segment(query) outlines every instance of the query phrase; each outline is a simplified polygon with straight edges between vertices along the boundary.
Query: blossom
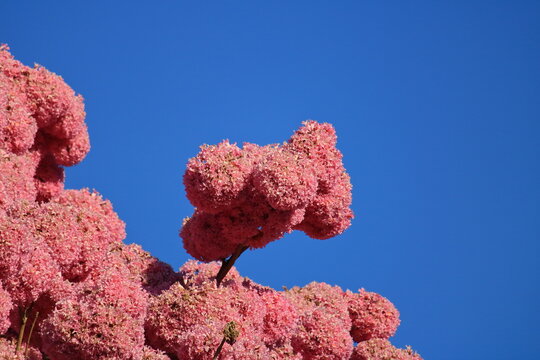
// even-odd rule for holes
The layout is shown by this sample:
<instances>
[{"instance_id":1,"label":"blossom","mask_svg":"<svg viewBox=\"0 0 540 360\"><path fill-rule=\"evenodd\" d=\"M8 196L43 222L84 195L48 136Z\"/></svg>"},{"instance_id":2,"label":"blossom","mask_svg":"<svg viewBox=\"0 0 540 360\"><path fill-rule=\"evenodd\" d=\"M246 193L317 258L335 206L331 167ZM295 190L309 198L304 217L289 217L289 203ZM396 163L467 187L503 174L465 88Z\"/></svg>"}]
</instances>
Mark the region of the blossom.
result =
<instances>
[{"instance_id":1,"label":"blossom","mask_svg":"<svg viewBox=\"0 0 540 360\"><path fill-rule=\"evenodd\" d=\"M196 208L192 216L186 219L180 232L186 251L205 263L190 260L177 272L135 244L125 245L125 225L108 201L94 190L64 190L64 167L81 162L90 148L83 101L60 77L40 66L29 68L13 58L3 44L0 48L0 360L83 360L98 359L121 360L212 359L218 355L220 360L324 360L376 360L380 359L421 360L411 349L397 349L386 339L394 334L399 324L399 313L389 301L380 295L362 290L356 294L328 284L315 282L282 292L263 286L240 274L233 266L235 258L247 249L260 248L294 230L300 230L315 239L327 239L343 232L352 220L350 179L343 166L341 153L336 147L337 138L332 125L307 120L286 143L262 146L246 143L240 147L225 140L217 145L204 145L196 156L189 160L184 177L187 197Z\"/></svg>"},{"instance_id":2,"label":"blossom","mask_svg":"<svg viewBox=\"0 0 540 360\"><path fill-rule=\"evenodd\" d=\"M351 355L353 348L353 341L350 335L351 321L348 315L347 304L343 291L338 287L333 287L324 283L313 282L302 288L296 287L285 292L286 296L290 298L297 307L300 314L300 325L297 332L292 337L292 346L295 351L301 353L304 359L346 359Z\"/></svg>"},{"instance_id":3,"label":"blossom","mask_svg":"<svg viewBox=\"0 0 540 360\"><path fill-rule=\"evenodd\" d=\"M324 308L314 308L310 311L306 311L302 316L300 330L292 336L292 345L294 350L302 354L302 358L308 360L321 360L325 359L329 360L348 359L353 351L353 343L348 330L343 328L343 322L335 316L325 311Z\"/></svg>"},{"instance_id":4,"label":"blossom","mask_svg":"<svg viewBox=\"0 0 540 360\"><path fill-rule=\"evenodd\" d=\"M25 347L23 352L22 350L16 351L16 341L13 339L4 338L0 338L0 359L5 360L42 360L43 358L41 352L37 349L31 346L28 347L27 351Z\"/></svg>"},{"instance_id":5,"label":"blossom","mask_svg":"<svg viewBox=\"0 0 540 360\"><path fill-rule=\"evenodd\" d=\"M258 333L261 329L265 309L263 304L257 300L255 294L243 290L241 284L230 282L221 287L217 287L214 281L189 281L190 277L186 276L187 289L179 283L175 283L159 295L150 299L146 324L146 333L149 344L155 348L175 354L180 358L206 359L216 350L223 337L221 331L229 321L233 321L239 325L240 331L240 339L244 336L253 332ZM242 340L232 346L236 349L246 345ZM223 349L224 357L229 350L228 346ZM258 336L259 347L264 345ZM188 270L183 268L184 274ZM199 274L194 274L196 279Z\"/></svg>"},{"instance_id":6,"label":"blossom","mask_svg":"<svg viewBox=\"0 0 540 360\"><path fill-rule=\"evenodd\" d=\"M129 360L142 357L144 342L144 330L143 326L146 313L146 297L140 285L130 280L127 274L128 270L122 266L108 268L103 272L93 273L90 278L78 284L75 296L58 302L54 311L42 324L40 332L43 344L41 350L51 358L56 360L87 359L122 359Z\"/></svg>"},{"instance_id":7,"label":"blossom","mask_svg":"<svg viewBox=\"0 0 540 360\"><path fill-rule=\"evenodd\" d=\"M34 157L28 154L17 155L0 149L0 205L4 210L18 200L23 200L32 201L36 199L37 193L34 181L34 176L36 172L37 163Z\"/></svg>"},{"instance_id":8,"label":"blossom","mask_svg":"<svg viewBox=\"0 0 540 360\"><path fill-rule=\"evenodd\" d=\"M143 351L142 360L170 360L170 358L163 352L152 348L148 346L144 346Z\"/></svg>"},{"instance_id":9,"label":"blossom","mask_svg":"<svg viewBox=\"0 0 540 360\"><path fill-rule=\"evenodd\" d=\"M232 205L246 185L252 166L241 149L226 140L217 145L211 146L207 145L201 146L201 150L199 154L188 161L187 167L184 177L184 182L186 189L186 195L193 205L205 211L210 213L222 210Z\"/></svg>"},{"instance_id":10,"label":"blossom","mask_svg":"<svg viewBox=\"0 0 540 360\"><path fill-rule=\"evenodd\" d=\"M422 358L410 348L404 349L399 349L395 347L386 339L374 339L360 342L355 348L350 360L385 360L389 359L396 360L422 360Z\"/></svg>"},{"instance_id":11,"label":"blossom","mask_svg":"<svg viewBox=\"0 0 540 360\"><path fill-rule=\"evenodd\" d=\"M4 334L10 326L9 315L10 311L13 307L9 293L3 289L1 282L0 283L0 335Z\"/></svg>"},{"instance_id":12,"label":"blossom","mask_svg":"<svg viewBox=\"0 0 540 360\"><path fill-rule=\"evenodd\" d=\"M9 202L9 198L47 201L58 194L63 188L64 176L62 166L70 166L79 163L88 153L90 146L87 129L84 120L85 116L83 99L70 88L61 77L40 66L29 68L13 58L7 46L1 44L0 49L0 169L0 204ZM19 173L19 180L14 182L10 175L9 162Z\"/></svg>"},{"instance_id":13,"label":"blossom","mask_svg":"<svg viewBox=\"0 0 540 360\"><path fill-rule=\"evenodd\" d=\"M41 296L48 295L54 298L58 298L62 296L66 286L61 276L60 270L52 255L49 247L43 240L33 234L31 227L24 219L6 216L0 216L0 278L5 289L10 293L13 303L22 308L27 308Z\"/></svg>"},{"instance_id":14,"label":"blossom","mask_svg":"<svg viewBox=\"0 0 540 360\"><path fill-rule=\"evenodd\" d=\"M378 294L373 292L368 292L362 289L357 293L347 292L348 306L349 314L352 321L352 325L351 334L355 342L359 342L375 338L387 339L394 335L400 323L398 310L394 306L389 300Z\"/></svg>"},{"instance_id":15,"label":"blossom","mask_svg":"<svg viewBox=\"0 0 540 360\"><path fill-rule=\"evenodd\" d=\"M241 247L260 248L296 229L304 231L308 236L319 239L326 239L342 233L350 224L353 215L351 209L351 188L350 181L341 161L342 155L335 147L336 139L335 132L330 124L321 124L309 120L286 144L262 146L247 143L241 148L226 141L216 145L204 145L196 157L189 160L184 177L187 197L196 208L194 214L185 220L180 232L186 251L197 259L208 262L227 258Z\"/></svg>"},{"instance_id":16,"label":"blossom","mask_svg":"<svg viewBox=\"0 0 540 360\"><path fill-rule=\"evenodd\" d=\"M24 93L18 89L15 81L3 73L2 57L0 57L0 148L16 154L20 154L26 151L32 146L37 130L37 125L28 106L28 102ZM1 48L0 52L4 52Z\"/></svg>"},{"instance_id":17,"label":"blossom","mask_svg":"<svg viewBox=\"0 0 540 360\"><path fill-rule=\"evenodd\" d=\"M140 284L147 292L153 295L158 295L163 291L167 289L174 283L181 280L181 276L173 271L171 266L158 260L140 247L140 245L134 244L127 245L123 244L119 244L111 250L117 254L119 260L126 266L130 273L133 280Z\"/></svg>"},{"instance_id":18,"label":"blossom","mask_svg":"<svg viewBox=\"0 0 540 360\"><path fill-rule=\"evenodd\" d=\"M49 202L33 207L32 221L35 235L43 239L51 249L52 256L59 265L63 277L68 280L77 282L85 279L90 272L102 265L112 246L119 243L125 236L125 226L113 210L111 204L96 193L84 189L63 191Z\"/></svg>"}]
</instances>

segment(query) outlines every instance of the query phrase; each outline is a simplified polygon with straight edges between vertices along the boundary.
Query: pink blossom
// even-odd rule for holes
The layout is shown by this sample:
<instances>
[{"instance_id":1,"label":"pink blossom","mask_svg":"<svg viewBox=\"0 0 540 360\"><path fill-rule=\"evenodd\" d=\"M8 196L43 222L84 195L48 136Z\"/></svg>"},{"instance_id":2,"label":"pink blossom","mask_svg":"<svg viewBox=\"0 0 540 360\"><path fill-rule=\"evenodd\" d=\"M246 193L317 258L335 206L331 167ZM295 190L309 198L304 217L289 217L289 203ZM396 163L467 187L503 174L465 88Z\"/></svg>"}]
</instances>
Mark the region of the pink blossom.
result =
<instances>
[{"instance_id":1,"label":"pink blossom","mask_svg":"<svg viewBox=\"0 0 540 360\"><path fill-rule=\"evenodd\" d=\"M5 360L42 360L43 358L41 352L37 349L31 346L28 348L27 352L26 348L19 350L19 352L16 351L16 342L14 339L0 338L0 359ZM27 353L25 357L25 352Z\"/></svg>"},{"instance_id":2,"label":"pink blossom","mask_svg":"<svg viewBox=\"0 0 540 360\"><path fill-rule=\"evenodd\" d=\"M28 107L26 96L16 85L13 79L3 74L2 69L2 63L0 57L0 149L4 149L16 154L20 154L26 151L32 146L37 130L37 126Z\"/></svg>"},{"instance_id":3,"label":"pink blossom","mask_svg":"<svg viewBox=\"0 0 540 360\"><path fill-rule=\"evenodd\" d=\"M6 332L10 325L9 315L12 308L13 307L10 295L7 291L3 289L1 282L0 283L0 336Z\"/></svg>"},{"instance_id":4,"label":"pink blossom","mask_svg":"<svg viewBox=\"0 0 540 360\"><path fill-rule=\"evenodd\" d=\"M311 310L303 313L299 329L292 337L292 345L294 350L302 354L302 358L306 360L337 360L348 359L352 353L353 349L353 342L348 330L343 327L343 321L321 307L319 308L315 307Z\"/></svg>"},{"instance_id":5,"label":"pink blossom","mask_svg":"<svg viewBox=\"0 0 540 360\"><path fill-rule=\"evenodd\" d=\"M63 166L72 166L82 161L90 149L89 134L86 125L82 123L80 131L77 134L70 138L65 139L51 137L48 143L48 150L53 157L56 163Z\"/></svg>"},{"instance_id":6,"label":"pink blossom","mask_svg":"<svg viewBox=\"0 0 540 360\"><path fill-rule=\"evenodd\" d=\"M129 360L142 357L144 342L144 330L143 326L146 313L146 296L138 283L130 281L126 267L109 267L103 272L95 273L88 279L78 285L77 293L75 297L58 302L54 311L43 323L40 331L43 344L41 350L51 358L57 360L88 359L122 359Z\"/></svg>"},{"instance_id":7,"label":"pink blossom","mask_svg":"<svg viewBox=\"0 0 540 360\"><path fill-rule=\"evenodd\" d=\"M181 228L180 235L183 239L183 245L185 250L195 258L204 261L213 261L223 259L227 257L233 253L237 245L234 243L223 241L224 238L221 227L218 227L215 214L201 212L196 210L192 217L184 220L183 228Z\"/></svg>"},{"instance_id":8,"label":"pink blossom","mask_svg":"<svg viewBox=\"0 0 540 360\"><path fill-rule=\"evenodd\" d=\"M265 307L265 314L263 320L263 338L266 345L271 349L277 351L281 351L290 345L290 338L298 328L299 322L299 311L289 299L280 292L273 289L256 284L250 281L243 284L246 287L257 293Z\"/></svg>"},{"instance_id":9,"label":"pink blossom","mask_svg":"<svg viewBox=\"0 0 540 360\"><path fill-rule=\"evenodd\" d=\"M187 288L197 287L212 287L215 282L215 277L220 267L220 266L217 262L203 263L194 260L190 260L183 264L180 270L180 274ZM240 275L234 266L229 273L227 279L224 280L223 285L240 287L244 279Z\"/></svg>"},{"instance_id":10,"label":"pink blossom","mask_svg":"<svg viewBox=\"0 0 540 360\"><path fill-rule=\"evenodd\" d=\"M52 255L49 247L43 240L35 236L30 225L25 219L2 216L0 220L0 279L3 283L4 289L9 292L14 304L21 308L27 308L34 302L43 295L48 295L54 298L62 296L66 286L61 276L60 270Z\"/></svg>"},{"instance_id":11,"label":"pink blossom","mask_svg":"<svg viewBox=\"0 0 540 360\"><path fill-rule=\"evenodd\" d=\"M13 201L23 199L44 202L59 194L63 188L64 177L63 170L59 165L70 166L80 162L90 149L88 134L84 120L85 114L81 96L76 96L72 89L58 76L39 66L32 68L23 65L12 57L7 46L0 47L0 205L7 206Z\"/></svg>"},{"instance_id":12,"label":"pink blossom","mask_svg":"<svg viewBox=\"0 0 540 360\"><path fill-rule=\"evenodd\" d=\"M349 314L352 321L352 325L351 334L355 342L359 342L375 338L387 339L394 335L400 323L398 311L391 302L379 294L362 289L357 293L347 292L348 306Z\"/></svg>"},{"instance_id":13,"label":"pink blossom","mask_svg":"<svg viewBox=\"0 0 540 360\"><path fill-rule=\"evenodd\" d=\"M37 164L34 157L28 154L18 155L13 154L0 149L0 207L6 208L12 205L15 201L22 200L33 201L36 197L36 188L34 182L34 176Z\"/></svg>"},{"instance_id":14,"label":"pink blossom","mask_svg":"<svg viewBox=\"0 0 540 360\"><path fill-rule=\"evenodd\" d=\"M233 204L236 199L245 186L252 167L250 161L247 160L241 149L226 140L216 146L203 145L199 154L195 157L189 160L186 171L184 175L184 182L186 189L186 195L193 205L206 212L211 213L225 209Z\"/></svg>"},{"instance_id":15,"label":"pink blossom","mask_svg":"<svg viewBox=\"0 0 540 360\"><path fill-rule=\"evenodd\" d=\"M93 227L108 234L112 242L119 242L126 238L125 224L114 210L110 201L104 199L100 194L95 191L90 191L87 189L79 190L68 190L61 193L54 201L55 202L83 210L87 213L88 220L95 220L96 222Z\"/></svg>"},{"instance_id":16,"label":"pink blossom","mask_svg":"<svg viewBox=\"0 0 540 360\"><path fill-rule=\"evenodd\" d=\"M261 248L295 229L303 230L311 237L325 239L343 232L349 225L353 215L349 207L351 203L351 189L350 182L341 162L341 153L335 148L336 138L332 125L307 121L285 146L273 145L261 147L247 142L242 149L226 141L214 146L203 146L197 156L189 160L184 178L188 198L197 208L193 216L185 220L180 235L183 240L186 251L201 261L213 261L227 258L240 247Z\"/></svg>"},{"instance_id":17,"label":"pink blossom","mask_svg":"<svg viewBox=\"0 0 540 360\"><path fill-rule=\"evenodd\" d=\"M282 149L277 149L267 156L259 163L255 167L253 173L253 182L255 189L265 197L271 207L277 210L292 210L305 207L315 197L317 189L317 179L313 171L311 162L307 161L296 153L289 152Z\"/></svg>"},{"instance_id":18,"label":"pink blossom","mask_svg":"<svg viewBox=\"0 0 540 360\"><path fill-rule=\"evenodd\" d=\"M351 187L348 174L342 173L340 177L334 177L335 182L327 193L319 193L312 202L307 206L303 222L296 226L296 230L302 230L309 236L316 239L328 239L341 233L350 226L351 221L353 214L349 207L351 203Z\"/></svg>"},{"instance_id":19,"label":"pink blossom","mask_svg":"<svg viewBox=\"0 0 540 360\"><path fill-rule=\"evenodd\" d=\"M332 125L328 123L319 123L312 120L303 122L302 127L296 131L284 146L287 150L307 158L312 163L312 167L318 179L318 193L327 193L334 185L337 180L345 171L342 162L342 155L340 151L336 149L337 137L334 129Z\"/></svg>"},{"instance_id":20,"label":"pink blossom","mask_svg":"<svg viewBox=\"0 0 540 360\"><path fill-rule=\"evenodd\" d=\"M169 357L163 352L152 348L148 346L144 346L143 351L142 360L170 360L170 357Z\"/></svg>"},{"instance_id":21,"label":"pink blossom","mask_svg":"<svg viewBox=\"0 0 540 360\"><path fill-rule=\"evenodd\" d=\"M221 287L217 287L213 279L219 266L215 263L203 264L188 262L181 271L185 284L185 288L179 283L173 284L170 288L151 300L146 325L147 339L152 346L174 354L180 358L199 359L211 359L223 338L222 331L227 323L233 321L238 327L240 334L235 344L225 344L220 355L222 359L267 358L270 351L265 340L272 344L276 343L276 339L268 337L280 330L270 328L276 324L290 334L295 324L294 318L290 323L276 315L272 316L273 321L266 317L268 310L273 307L261 299L262 288L254 285L250 280L241 278L234 269ZM289 312L294 311L289 304ZM282 303L288 304L284 299ZM285 307L281 310L287 311Z\"/></svg>"},{"instance_id":22,"label":"pink blossom","mask_svg":"<svg viewBox=\"0 0 540 360\"><path fill-rule=\"evenodd\" d=\"M344 231L352 220L350 179L343 166L341 153L336 148L336 135L332 125L306 121L287 143L262 146L246 143L241 148L226 141L219 144L202 146L198 155L189 160L184 179L188 198L196 208L192 217L186 219L180 233L187 251L196 258L207 262L188 261L177 273L137 245L124 245L125 227L110 203L93 190L64 190L64 166L74 165L84 158L90 147L82 97L74 92L61 77L39 66L30 68L13 59L6 45L0 47L0 360L88 360L92 359L125 360L212 359L217 351L221 360L379 359L422 360L414 351L396 349L386 339L394 334L399 323L399 314L392 304L380 295L362 290L358 293L344 292L339 287L317 282L282 292L260 285L239 274L226 257L240 254L248 248L260 248L294 230L302 230L311 238L326 239ZM212 260L222 260L230 269L226 278L217 280L221 264ZM27 355L16 345L19 334L23 349L32 330ZM353 340L359 342L353 353Z\"/></svg>"},{"instance_id":23,"label":"pink blossom","mask_svg":"<svg viewBox=\"0 0 540 360\"><path fill-rule=\"evenodd\" d=\"M339 286L334 286L324 283L313 282L303 287L294 287L286 291L285 294L302 312L308 312L315 308L324 308L326 312L333 315L343 323L343 328L350 329L351 325L351 321L349 317L347 299L345 298L343 290Z\"/></svg>"},{"instance_id":24,"label":"pink blossom","mask_svg":"<svg viewBox=\"0 0 540 360\"><path fill-rule=\"evenodd\" d=\"M82 96L76 96L74 92L64 81L61 77L38 65L32 69L28 68L19 73L18 76L27 95L30 105L38 126L54 137L65 139L72 138L82 131L84 122L85 114Z\"/></svg>"},{"instance_id":25,"label":"pink blossom","mask_svg":"<svg viewBox=\"0 0 540 360\"><path fill-rule=\"evenodd\" d=\"M252 308L258 304L249 301L253 299L246 298L244 292L236 291L229 287L223 287L217 288L213 282L204 287L184 289L179 283L173 284L170 288L155 298L151 299L146 326L147 341L154 347L175 354L181 358L185 358L186 354L203 351L207 355L215 351L223 337L221 330L230 321L235 321L247 333L256 317L252 314L258 310ZM260 315L259 322L263 319Z\"/></svg>"},{"instance_id":26,"label":"pink blossom","mask_svg":"<svg viewBox=\"0 0 540 360\"><path fill-rule=\"evenodd\" d=\"M286 296L296 305L300 315L300 325L297 331L292 337L292 345L295 351L301 353L304 359L347 359L353 351L353 341L350 335L351 321L348 316L347 303L342 290L338 287L333 287L327 284L313 282L302 288L295 287L285 292Z\"/></svg>"},{"instance_id":27,"label":"pink blossom","mask_svg":"<svg viewBox=\"0 0 540 360\"><path fill-rule=\"evenodd\" d=\"M396 360L422 360L422 358L409 347L405 349L399 349L395 347L386 339L373 339L361 342L355 347L355 348L350 360L385 360L389 359Z\"/></svg>"},{"instance_id":28,"label":"pink blossom","mask_svg":"<svg viewBox=\"0 0 540 360\"><path fill-rule=\"evenodd\" d=\"M127 268L131 274L132 278L135 282L140 283L144 289L153 295L159 295L162 291L167 289L175 282L180 281L181 276L173 271L170 265L162 262L145 251L138 245L134 244L128 245L121 244L111 250L117 254L119 259Z\"/></svg>"},{"instance_id":29,"label":"pink blossom","mask_svg":"<svg viewBox=\"0 0 540 360\"><path fill-rule=\"evenodd\" d=\"M55 261L59 264L63 277L71 281L81 281L92 271L101 266L113 244L119 244L125 233L124 224L113 211L110 203L102 199L98 193L91 193L87 190L68 190L61 193L51 201L35 208L33 217L35 233L45 241L52 250L52 255Z\"/></svg>"},{"instance_id":30,"label":"pink blossom","mask_svg":"<svg viewBox=\"0 0 540 360\"><path fill-rule=\"evenodd\" d=\"M35 190L37 191L36 200L40 202L45 202L58 195L64 190L64 179L65 181L64 169L57 164L51 155L45 155L41 160L35 172L34 179Z\"/></svg>"}]
</instances>

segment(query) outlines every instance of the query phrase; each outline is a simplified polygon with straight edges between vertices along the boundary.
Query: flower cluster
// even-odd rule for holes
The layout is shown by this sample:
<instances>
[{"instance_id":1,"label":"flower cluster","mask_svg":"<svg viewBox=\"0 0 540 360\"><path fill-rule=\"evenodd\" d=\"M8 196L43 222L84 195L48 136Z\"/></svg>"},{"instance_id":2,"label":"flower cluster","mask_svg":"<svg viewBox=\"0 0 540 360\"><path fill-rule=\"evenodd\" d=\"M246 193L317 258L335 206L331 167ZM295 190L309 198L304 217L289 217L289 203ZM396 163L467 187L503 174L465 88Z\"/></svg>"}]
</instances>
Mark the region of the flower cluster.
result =
<instances>
[{"instance_id":1,"label":"flower cluster","mask_svg":"<svg viewBox=\"0 0 540 360\"><path fill-rule=\"evenodd\" d=\"M3 45L0 48L0 198L0 204L8 205L15 199L45 201L58 194L63 189L64 173L62 166L71 166L80 162L88 153L90 146L87 128L84 122L85 113L82 97L75 95L74 91L65 83L61 77L37 65L33 68L26 67L12 57L7 46Z\"/></svg>"},{"instance_id":2,"label":"flower cluster","mask_svg":"<svg viewBox=\"0 0 540 360\"><path fill-rule=\"evenodd\" d=\"M177 272L136 245L124 245L125 227L110 203L93 190L63 190L63 167L80 162L89 149L82 99L57 76L41 67L29 68L14 60L5 45L0 50L0 359L13 360L198 360L304 359L369 360L387 359L421 360L411 349L396 349L388 340L399 326L399 313L389 301L380 295L362 290L355 293L322 282L280 291L263 286L239 274L228 261L228 277L216 282L224 266L216 262L203 263L190 260ZM309 121L286 144L260 147L249 143L241 149L227 142L202 148L201 153L190 161L184 178L189 198L198 208L182 229L186 250L203 261L222 259L233 254L237 248L260 247L294 229L301 229L311 237L325 239L341 232L350 224L350 182L341 162L341 154L335 148L335 134L332 126Z\"/></svg>"},{"instance_id":3,"label":"flower cluster","mask_svg":"<svg viewBox=\"0 0 540 360\"><path fill-rule=\"evenodd\" d=\"M304 231L308 236L318 239L327 239L343 232L350 224L353 214L350 209L351 199L351 186L349 177L342 164L342 155L336 148L336 136L332 125L307 121L285 144L261 146L247 143L241 148L225 140L217 145L204 145L197 156L189 160L184 178L187 197L196 208L192 217L186 219L180 232L186 251L197 259L204 261L220 260L233 255L238 248L260 248L295 229Z\"/></svg>"},{"instance_id":4,"label":"flower cluster","mask_svg":"<svg viewBox=\"0 0 540 360\"><path fill-rule=\"evenodd\" d=\"M313 360L334 359L348 359L372 346L370 340L386 340L394 334L399 323L399 313L389 301L380 295L362 290L356 293L323 283L313 282L301 288L296 287L289 290L279 291L259 285L247 278L240 276L234 268L219 288L214 281L219 265L214 262L207 264L189 261L179 270L184 282L175 284L150 300L146 325L147 338L150 345L180 359L210 359L223 338L222 329L232 320L239 329L238 339L232 344L224 346L221 352L222 359L309 359ZM398 350L389 345L384 348L385 352ZM412 356L403 359L419 359Z\"/></svg>"}]
</instances>

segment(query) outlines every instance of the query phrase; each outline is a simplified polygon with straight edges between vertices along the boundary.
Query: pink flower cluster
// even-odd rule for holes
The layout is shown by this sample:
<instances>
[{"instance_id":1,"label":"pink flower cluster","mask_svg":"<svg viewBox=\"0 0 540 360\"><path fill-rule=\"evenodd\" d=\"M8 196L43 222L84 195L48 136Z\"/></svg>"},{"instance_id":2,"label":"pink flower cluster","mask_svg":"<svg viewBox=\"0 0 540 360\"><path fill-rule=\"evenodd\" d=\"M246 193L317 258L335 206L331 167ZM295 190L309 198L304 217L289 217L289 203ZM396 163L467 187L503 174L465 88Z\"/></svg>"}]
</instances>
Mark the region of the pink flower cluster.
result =
<instances>
[{"instance_id":1,"label":"pink flower cluster","mask_svg":"<svg viewBox=\"0 0 540 360\"><path fill-rule=\"evenodd\" d=\"M184 178L187 197L196 208L192 217L186 219L180 232L186 251L194 257L203 261L212 261L226 258L233 254L238 247L259 248L295 229L304 231L308 236L318 239L326 239L342 233L350 224L353 214L350 209L351 199L351 186L349 177L342 164L342 154L335 148L337 137L331 124L308 121L284 144L261 146L245 143L242 149L226 140L217 145L204 145L197 156L189 160Z\"/></svg>"},{"instance_id":2,"label":"pink flower cluster","mask_svg":"<svg viewBox=\"0 0 540 360\"><path fill-rule=\"evenodd\" d=\"M397 350L386 340L394 334L399 324L399 314L391 302L380 295L362 290L356 294L338 287L314 282L301 288L297 287L288 290L278 291L257 284L247 278L241 277L234 268L219 288L214 281L219 265L214 262L207 264L189 261L179 270L184 282L174 284L159 295L151 298L146 323L147 338L150 345L180 359L210 359L223 337L222 329L232 320L240 329L237 341L223 347L219 359L291 359L328 360L359 359L373 347L373 340L385 340L387 345L381 351L407 354L407 350ZM419 360L418 356L412 353L398 359Z\"/></svg>"},{"instance_id":3,"label":"pink flower cluster","mask_svg":"<svg viewBox=\"0 0 540 360\"><path fill-rule=\"evenodd\" d=\"M125 227L109 203L93 190L63 190L63 166L73 165L82 159L89 148L82 101L59 77L40 67L29 68L15 61L4 45L0 50L0 360L141 360L252 359L421 360L411 349L395 349L388 340L399 326L399 313L389 301L380 295L362 290L355 293L322 283L313 283L280 292L255 283L232 268L220 286L216 282L221 264L189 261L177 272L136 245L124 245ZM199 155L190 161L185 177L189 198L198 208L182 230L186 247L193 255L206 261L228 256L236 245L260 247L294 229L301 229L314 238L327 238L343 231L350 223L350 183L341 163L341 154L335 148L335 135L331 125L307 122L285 145L261 147L247 143L242 150L226 142L204 147Z\"/></svg>"},{"instance_id":4,"label":"pink flower cluster","mask_svg":"<svg viewBox=\"0 0 540 360\"><path fill-rule=\"evenodd\" d=\"M26 67L12 57L7 46L1 44L0 49L0 204L7 205L15 199L45 201L58 194L63 189L64 173L62 166L69 166L79 163L86 155L90 147L87 128L84 122L85 113L82 96L76 96L73 90L65 83L61 77L37 65L33 68Z\"/></svg>"}]
</instances>

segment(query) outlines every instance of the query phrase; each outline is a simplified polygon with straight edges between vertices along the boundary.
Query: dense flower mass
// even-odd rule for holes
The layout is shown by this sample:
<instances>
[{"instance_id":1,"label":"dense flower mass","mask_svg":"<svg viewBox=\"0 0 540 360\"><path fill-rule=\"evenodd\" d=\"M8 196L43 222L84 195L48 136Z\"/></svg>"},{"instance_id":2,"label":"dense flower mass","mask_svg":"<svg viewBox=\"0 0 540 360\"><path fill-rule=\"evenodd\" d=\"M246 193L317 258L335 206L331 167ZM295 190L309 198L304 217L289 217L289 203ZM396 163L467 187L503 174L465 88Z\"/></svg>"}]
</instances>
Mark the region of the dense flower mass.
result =
<instances>
[{"instance_id":1,"label":"dense flower mass","mask_svg":"<svg viewBox=\"0 0 540 360\"><path fill-rule=\"evenodd\" d=\"M196 157L189 160L184 177L187 197L197 209L191 218L186 220L180 233L188 253L201 261L212 261L230 257L239 246L250 248L260 248L295 229L304 231L308 236L318 239L327 239L343 232L350 224L353 215L351 209L351 183L342 163L342 154L335 147L337 139L332 125L307 120L286 144L261 146L245 143L242 149L226 141L214 146L204 145Z\"/></svg>"},{"instance_id":2,"label":"dense flower mass","mask_svg":"<svg viewBox=\"0 0 540 360\"><path fill-rule=\"evenodd\" d=\"M411 349L396 349L388 340L399 326L399 313L389 301L378 294L361 290L356 293L323 283L314 283L278 292L240 275L229 261L216 262L247 248L258 248L294 229L304 230L311 237L324 239L338 234L348 227L352 216L349 178L343 169L334 131L330 125L309 121L284 145L259 146L245 143L242 149L225 141L215 146L203 146L198 156L190 160L184 179L189 199L198 208L181 231L186 249L195 257L208 263L189 261L177 272L135 244L125 245L125 226L109 202L96 192L87 190L64 190L64 167L74 165L83 159L89 149L83 102L60 77L39 66L30 68L13 59L6 46L0 46L0 360L208 360L299 359L342 360L421 360ZM228 264L228 276L218 282L224 264Z\"/></svg>"},{"instance_id":3,"label":"dense flower mass","mask_svg":"<svg viewBox=\"0 0 540 360\"><path fill-rule=\"evenodd\" d=\"M422 358L410 348L402 349L395 348L387 339L381 339L375 338L370 340L359 343L355 348L350 360L385 360L389 359L396 360L422 360Z\"/></svg>"}]
</instances>

